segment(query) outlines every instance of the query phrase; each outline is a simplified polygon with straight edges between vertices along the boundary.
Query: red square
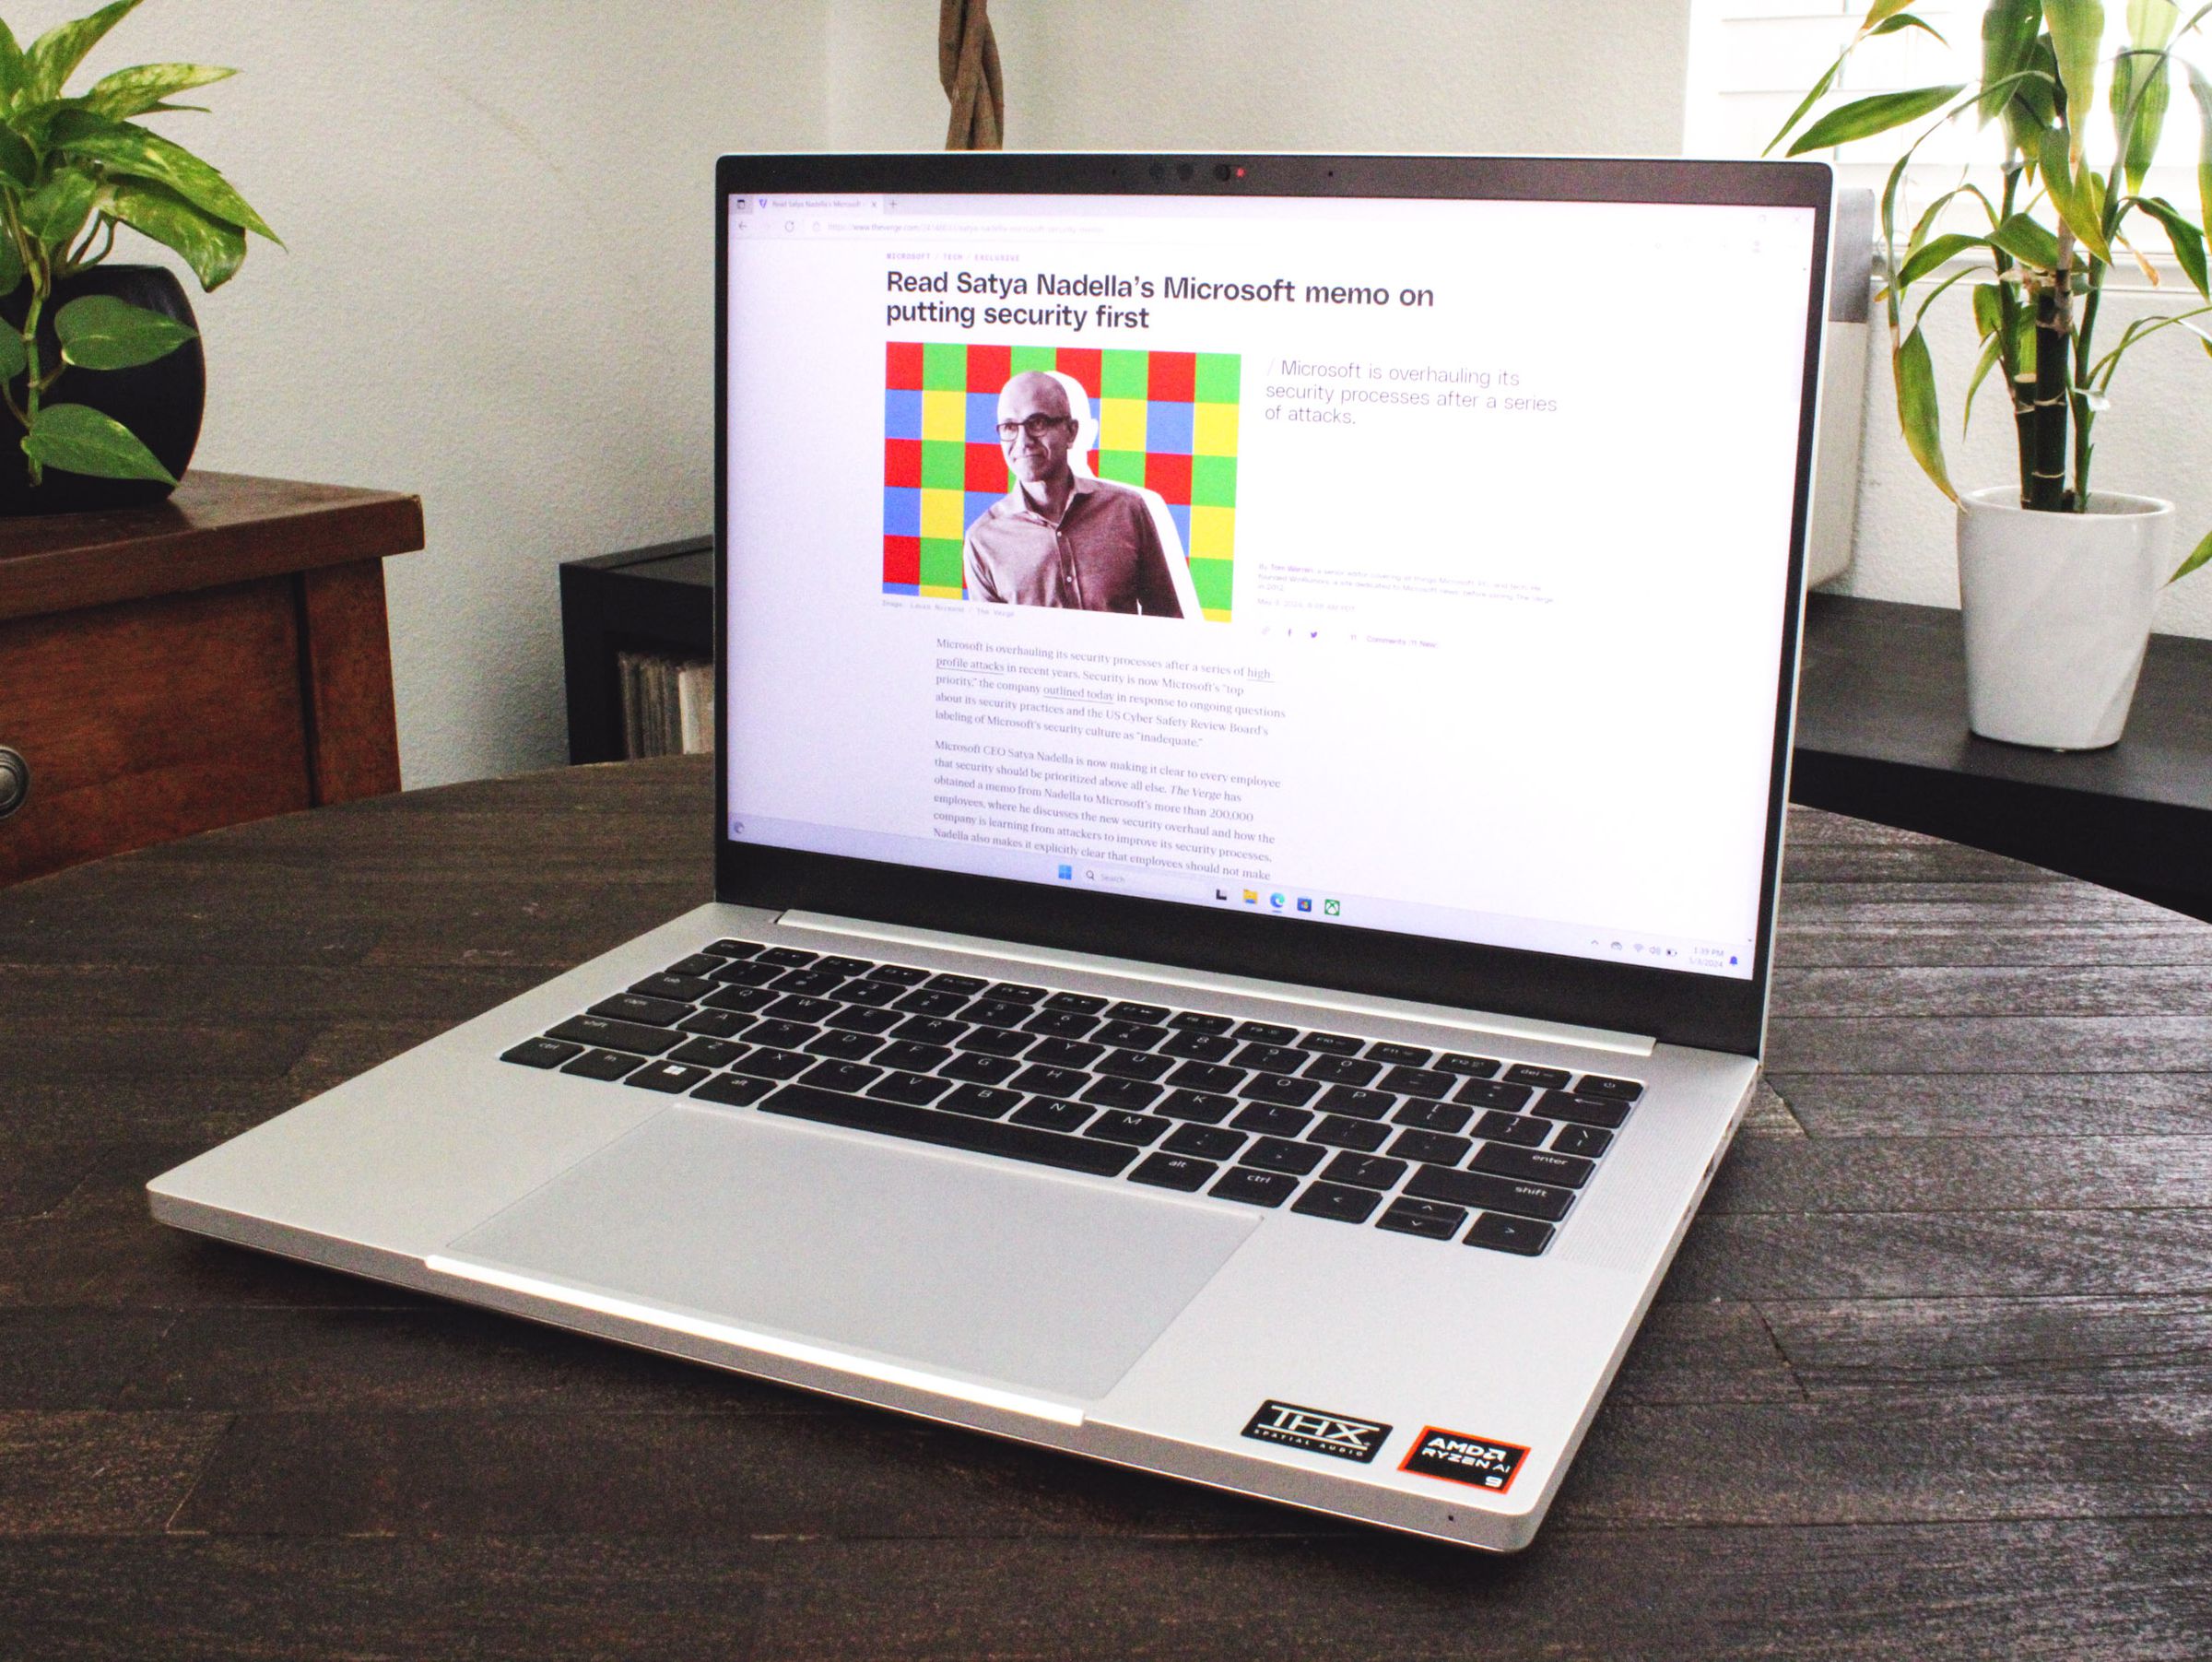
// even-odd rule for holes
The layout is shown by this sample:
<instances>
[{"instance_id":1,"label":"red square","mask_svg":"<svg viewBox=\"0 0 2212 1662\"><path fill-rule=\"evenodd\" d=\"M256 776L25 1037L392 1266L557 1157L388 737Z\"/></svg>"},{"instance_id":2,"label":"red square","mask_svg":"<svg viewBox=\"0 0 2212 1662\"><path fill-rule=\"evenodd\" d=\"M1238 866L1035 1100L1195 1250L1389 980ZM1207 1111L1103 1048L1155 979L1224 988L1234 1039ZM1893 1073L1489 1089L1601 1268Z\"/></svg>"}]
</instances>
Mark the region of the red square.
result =
<instances>
[{"instance_id":1,"label":"red square","mask_svg":"<svg viewBox=\"0 0 2212 1662\"><path fill-rule=\"evenodd\" d=\"M970 491L1003 494L1009 489L1008 470L1002 450L995 444L970 443L965 446L965 489Z\"/></svg>"},{"instance_id":2,"label":"red square","mask_svg":"<svg viewBox=\"0 0 2212 1662\"><path fill-rule=\"evenodd\" d=\"M1194 401L1195 353L1155 351L1148 357L1147 396L1155 401L1189 402Z\"/></svg>"},{"instance_id":3,"label":"red square","mask_svg":"<svg viewBox=\"0 0 2212 1662\"><path fill-rule=\"evenodd\" d=\"M1085 454L1085 461L1088 470L1092 477L1098 477L1100 452L1095 448Z\"/></svg>"},{"instance_id":4,"label":"red square","mask_svg":"<svg viewBox=\"0 0 2212 1662\"><path fill-rule=\"evenodd\" d=\"M887 345L887 388L896 390L921 390L924 385L924 348L921 344L893 342Z\"/></svg>"},{"instance_id":5,"label":"red square","mask_svg":"<svg viewBox=\"0 0 2212 1662\"><path fill-rule=\"evenodd\" d=\"M920 538L913 536L888 536L884 537L884 582L889 583L919 584Z\"/></svg>"},{"instance_id":6,"label":"red square","mask_svg":"<svg viewBox=\"0 0 2212 1662\"><path fill-rule=\"evenodd\" d=\"M1058 371L1074 377L1094 402L1100 395L1102 364L1101 349L1061 348L1056 351L1055 367Z\"/></svg>"},{"instance_id":7,"label":"red square","mask_svg":"<svg viewBox=\"0 0 2212 1662\"><path fill-rule=\"evenodd\" d=\"M917 488L921 485L922 444L921 440L886 439L885 443L885 484L888 487Z\"/></svg>"},{"instance_id":8,"label":"red square","mask_svg":"<svg viewBox=\"0 0 2212 1662\"><path fill-rule=\"evenodd\" d=\"M967 352L966 390L971 393L998 393L1011 376L1011 348L1004 346L971 346Z\"/></svg>"},{"instance_id":9,"label":"red square","mask_svg":"<svg viewBox=\"0 0 2212 1662\"><path fill-rule=\"evenodd\" d=\"M1192 457L1185 455L1147 453L1145 468L1146 488L1157 492L1171 505L1190 505L1192 491Z\"/></svg>"}]
</instances>

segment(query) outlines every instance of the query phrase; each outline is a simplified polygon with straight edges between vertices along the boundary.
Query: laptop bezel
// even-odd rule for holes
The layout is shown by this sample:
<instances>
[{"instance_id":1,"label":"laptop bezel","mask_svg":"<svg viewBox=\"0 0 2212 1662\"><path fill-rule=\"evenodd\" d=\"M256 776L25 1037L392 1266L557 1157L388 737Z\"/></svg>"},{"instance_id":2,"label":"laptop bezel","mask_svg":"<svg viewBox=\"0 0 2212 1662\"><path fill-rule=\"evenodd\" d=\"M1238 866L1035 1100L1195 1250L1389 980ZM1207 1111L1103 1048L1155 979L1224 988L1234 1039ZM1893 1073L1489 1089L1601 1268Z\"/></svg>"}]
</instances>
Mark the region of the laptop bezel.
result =
<instances>
[{"instance_id":1,"label":"laptop bezel","mask_svg":"<svg viewBox=\"0 0 2212 1662\"><path fill-rule=\"evenodd\" d=\"M818 913L1647 1035L1659 1042L1758 1056L1762 1044L1787 787L1829 257L1832 175L1825 164L1593 159L1235 155L925 153L867 155L724 155L716 169L715 360L716 899L729 903ZM1798 446L1753 972L1740 979L1333 925L1321 931L1283 918L744 843L730 835L725 725L729 710L729 201L733 194L836 192L1387 197L1668 203L1809 208L1815 213Z\"/></svg>"}]
</instances>

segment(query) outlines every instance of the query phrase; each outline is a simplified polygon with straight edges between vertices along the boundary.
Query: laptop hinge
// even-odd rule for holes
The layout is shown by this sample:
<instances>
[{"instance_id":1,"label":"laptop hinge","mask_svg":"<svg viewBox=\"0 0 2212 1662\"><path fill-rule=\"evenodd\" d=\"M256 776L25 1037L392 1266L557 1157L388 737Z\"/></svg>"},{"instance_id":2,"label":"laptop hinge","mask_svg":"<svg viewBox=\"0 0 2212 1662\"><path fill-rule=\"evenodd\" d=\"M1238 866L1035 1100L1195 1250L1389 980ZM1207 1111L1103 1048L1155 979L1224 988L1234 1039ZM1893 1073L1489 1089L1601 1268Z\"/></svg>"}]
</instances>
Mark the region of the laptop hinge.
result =
<instances>
[{"instance_id":1,"label":"laptop hinge","mask_svg":"<svg viewBox=\"0 0 2212 1662\"><path fill-rule=\"evenodd\" d=\"M830 935L1141 981L1147 984L1265 999L1352 1015L1416 1022L1495 1036L1574 1046L1634 1056L1649 1056L1657 1041L1647 1035L1237 975L865 920L794 910L782 913L778 921L784 926Z\"/></svg>"}]
</instances>

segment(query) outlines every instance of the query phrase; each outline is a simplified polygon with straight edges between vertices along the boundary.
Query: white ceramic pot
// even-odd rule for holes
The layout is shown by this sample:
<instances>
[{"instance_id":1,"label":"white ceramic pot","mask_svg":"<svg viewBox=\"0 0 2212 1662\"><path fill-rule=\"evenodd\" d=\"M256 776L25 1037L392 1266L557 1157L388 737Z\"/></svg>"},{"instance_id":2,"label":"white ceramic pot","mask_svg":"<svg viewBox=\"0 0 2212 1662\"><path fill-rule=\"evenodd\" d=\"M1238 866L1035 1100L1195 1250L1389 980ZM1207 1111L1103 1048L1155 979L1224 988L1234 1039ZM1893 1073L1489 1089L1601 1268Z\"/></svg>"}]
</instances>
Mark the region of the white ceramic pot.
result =
<instances>
[{"instance_id":1,"label":"white ceramic pot","mask_svg":"<svg viewBox=\"0 0 2212 1662\"><path fill-rule=\"evenodd\" d=\"M2015 487L1970 492L1959 500L1957 536L1971 729L1983 737L2063 751L2114 745L2122 735L2141 666L2157 595L2171 574L2172 503L2147 497L2096 493L2083 513L2031 512L2020 508Z\"/></svg>"}]
</instances>

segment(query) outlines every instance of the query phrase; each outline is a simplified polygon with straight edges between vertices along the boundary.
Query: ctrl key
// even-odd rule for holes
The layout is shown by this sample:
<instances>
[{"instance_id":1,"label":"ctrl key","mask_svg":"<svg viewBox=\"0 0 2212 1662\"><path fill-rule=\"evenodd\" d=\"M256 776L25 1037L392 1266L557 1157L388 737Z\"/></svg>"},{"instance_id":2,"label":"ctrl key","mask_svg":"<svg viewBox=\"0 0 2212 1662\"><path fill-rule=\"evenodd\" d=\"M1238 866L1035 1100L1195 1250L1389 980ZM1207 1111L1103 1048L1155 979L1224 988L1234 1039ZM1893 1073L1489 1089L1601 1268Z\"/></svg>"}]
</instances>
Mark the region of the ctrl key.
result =
<instances>
[{"instance_id":1,"label":"ctrl key","mask_svg":"<svg viewBox=\"0 0 2212 1662\"><path fill-rule=\"evenodd\" d=\"M1290 1174L1240 1166L1231 1170L1207 1192L1214 1196L1267 1208L1278 1207L1298 1188L1299 1180Z\"/></svg>"},{"instance_id":2,"label":"ctrl key","mask_svg":"<svg viewBox=\"0 0 2212 1662\"><path fill-rule=\"evenodd\" d=\"M502 1053L500 1060L538 1068L551 1068L583 1053L585 1047L576 1043L544 1038L535 1038Z\"/></svg>"},{"instance_id":3,"label":"ctrl key","mask_svg":"<svg viewBox=\"0 0 2212 1662\"><path fill-rule=\"evenodd\" d=\"M1465 1244L1531 1256L1541 1255L1554 1234L1555 1225L1495 1212L1484 1212L1478 1216L1464 1239Z\"/></svg>"}]
</instances>

